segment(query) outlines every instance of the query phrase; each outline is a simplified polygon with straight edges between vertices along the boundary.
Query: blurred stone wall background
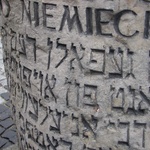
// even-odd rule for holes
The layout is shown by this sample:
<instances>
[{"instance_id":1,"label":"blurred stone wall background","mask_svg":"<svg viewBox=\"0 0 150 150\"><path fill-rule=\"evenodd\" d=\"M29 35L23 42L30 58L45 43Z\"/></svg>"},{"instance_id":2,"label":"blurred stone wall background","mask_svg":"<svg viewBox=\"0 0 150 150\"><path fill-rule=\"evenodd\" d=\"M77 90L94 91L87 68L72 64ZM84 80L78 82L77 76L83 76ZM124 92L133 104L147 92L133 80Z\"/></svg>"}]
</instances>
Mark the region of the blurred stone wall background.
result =
<instances>
[{"instance_id":1,"label":"blurred stone wall background","mask_svg":"<svg viewBox=\"0 0 150 150\"><path fill-rule=\"evenodd\" d=\"M0 150L7 148L7 150L13 150L13 149L17 150L17 146L14 147L14 145L17 141L16 130L16 126L15 128L14 121L12 120L11 107L11 103L9 99L9 93L7 89L7 80L5 75L5 71L3 61L3 55L1 39L1 31L0 33ZM2 26L1 15L1 10L0 12L0 30Z\"/></svg>"}]
</instances>

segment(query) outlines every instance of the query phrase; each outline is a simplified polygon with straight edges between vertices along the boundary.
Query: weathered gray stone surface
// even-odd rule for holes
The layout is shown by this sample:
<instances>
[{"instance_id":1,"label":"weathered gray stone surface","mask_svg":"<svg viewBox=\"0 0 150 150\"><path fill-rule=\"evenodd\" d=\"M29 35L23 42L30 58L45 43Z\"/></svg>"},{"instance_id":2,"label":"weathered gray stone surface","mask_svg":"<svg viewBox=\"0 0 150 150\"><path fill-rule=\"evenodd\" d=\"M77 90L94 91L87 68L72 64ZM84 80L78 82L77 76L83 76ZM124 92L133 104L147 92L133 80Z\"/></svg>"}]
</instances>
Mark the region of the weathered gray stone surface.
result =
<instances>
[{"instance_id":1,"label":"weathered gray stone surface","mask_svg":"<svg viewBox=\"0 0 150 150\"><path fill-rule=\"evenodd\" d=\"M18 148L18 144L14 144L16 145L13 145L3 150L20 150Z\"/></svg>"},{"instance_id":2,"label":"weathered gray stone surface","mask_svg":"<svg viewBox=\"0 0 150 150\"><path fill-rule=\"evenodd\" d=\"M150 1L146 0L82 0L35 0L16 0L10 1L6 0L2 0L3 20L3 26L2 31L4 55L5 65L7 77L9 84L10 95L13 105L13 110L17 127L19 138L20 149L36 149L71 150L150 150L150 144L150 63Z\"/></svg>"}]
</instances>

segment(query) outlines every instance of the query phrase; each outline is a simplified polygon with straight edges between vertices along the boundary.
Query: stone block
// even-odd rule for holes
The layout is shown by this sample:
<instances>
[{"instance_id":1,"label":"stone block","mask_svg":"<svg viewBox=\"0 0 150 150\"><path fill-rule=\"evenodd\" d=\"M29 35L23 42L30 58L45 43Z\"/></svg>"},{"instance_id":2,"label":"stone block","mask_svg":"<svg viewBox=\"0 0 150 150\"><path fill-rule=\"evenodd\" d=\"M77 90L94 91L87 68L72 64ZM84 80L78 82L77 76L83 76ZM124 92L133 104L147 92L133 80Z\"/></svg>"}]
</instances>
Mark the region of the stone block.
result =
<instances>
[{"instance_id":1,"label":"stone block","mask_svg":"<svg viewBox=\"0 0 150 150\"><path fill-rule=\"evenodd\" d=\"M18 131L20 150L28 149L79 150L150 150L150 49L150 0L46 0L9 0L2 0L2 18L3 22L2 33L2 39L4 50L4 62L10 95L11 106L14 118L15 118ZM1 127L7 127L11 126L11 121L0 122ZM6 92L0 90L1 94Z\"/></svg>"}]
</instances>

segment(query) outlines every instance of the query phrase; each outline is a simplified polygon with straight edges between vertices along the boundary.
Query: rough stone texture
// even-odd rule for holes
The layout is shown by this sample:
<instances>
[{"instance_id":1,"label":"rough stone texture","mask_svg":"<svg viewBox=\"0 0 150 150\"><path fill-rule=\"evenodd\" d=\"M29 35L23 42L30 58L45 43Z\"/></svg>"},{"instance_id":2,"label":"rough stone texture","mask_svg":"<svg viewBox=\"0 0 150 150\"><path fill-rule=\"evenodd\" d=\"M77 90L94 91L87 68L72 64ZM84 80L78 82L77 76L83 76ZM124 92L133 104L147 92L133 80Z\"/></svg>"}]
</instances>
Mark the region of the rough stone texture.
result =
<instances>
[{"instance_id":1,"label":"rough stone texture","mask_svg":"<svg viewBox=\"0 0 150 150\"><path fill-rule=\"evenodd\" d=\"M3 150L19 150L18 147L18 143L16 144L11 146Z\"/></svg>"},{"instance_id":2,"label":"rough stone texture","mask_svg":"<svg viewBox=\"0 0 150 150\"><path fill-rule=\"evenodd\" d=\"M17 127L19 138L20 149L44 150L144 150L150 150L150 144L150 63L150 1L148 0L83 0L35 0L16 0L10 1L6 0L2 0L3 22L2 32L4 55L4 60L9 89L12 102L12 108Z\"/></svg>"}]
</instances>

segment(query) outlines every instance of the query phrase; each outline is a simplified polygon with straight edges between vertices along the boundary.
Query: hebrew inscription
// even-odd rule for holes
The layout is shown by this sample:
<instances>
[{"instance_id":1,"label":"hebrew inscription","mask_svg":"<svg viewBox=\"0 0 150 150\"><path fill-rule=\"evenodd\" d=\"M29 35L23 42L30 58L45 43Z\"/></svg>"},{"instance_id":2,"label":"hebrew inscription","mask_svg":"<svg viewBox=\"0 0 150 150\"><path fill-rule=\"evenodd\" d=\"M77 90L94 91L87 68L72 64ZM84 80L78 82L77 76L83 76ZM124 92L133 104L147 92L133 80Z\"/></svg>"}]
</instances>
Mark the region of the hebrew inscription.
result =
<instances>
[{"instance_id":1,"label":"hebrew inscription","mask_svg":"<svg viewBox=\"0 0 150 150\"><path fill-rule=\"evenodd\" d=\"M4 57L4 62L12 106L12 110L16 122L20 149L37 150L150 150L150 50L150 0L126 0L122 1L118 0L114 1L102 0L80 0L72 1L62 0L58 1L50 0L15 0L11 1L5 0L1 1L3 25L1 29Z\"/></svg>"}]
</instances>

